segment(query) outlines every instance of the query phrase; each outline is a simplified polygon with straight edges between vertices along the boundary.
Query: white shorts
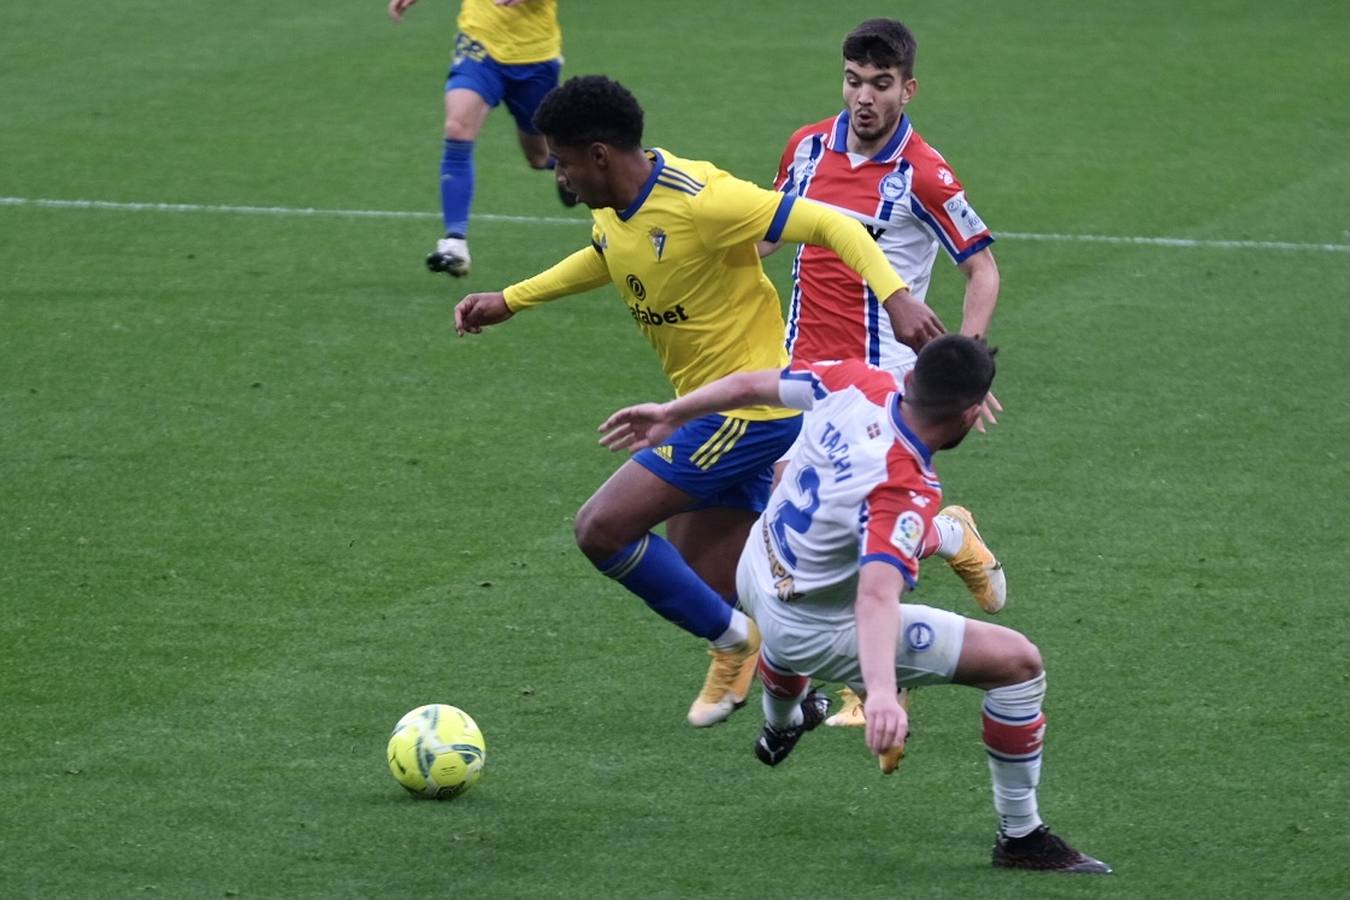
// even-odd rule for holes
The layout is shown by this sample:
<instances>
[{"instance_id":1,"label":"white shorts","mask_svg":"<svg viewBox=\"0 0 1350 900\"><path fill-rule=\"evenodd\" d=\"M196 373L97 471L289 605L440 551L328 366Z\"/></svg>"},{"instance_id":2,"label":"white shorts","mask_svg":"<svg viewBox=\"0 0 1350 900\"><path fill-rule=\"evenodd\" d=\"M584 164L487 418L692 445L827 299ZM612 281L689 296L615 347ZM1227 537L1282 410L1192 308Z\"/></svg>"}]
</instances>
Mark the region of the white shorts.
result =
<instances>
[{"instance_id":1,"label":"white shorts","mask_svg":"<svg viewBox=\"0 0 1350 900\"><path fill-rule=\"evenodd\" d=\"M833 683L843 683L860 690L864 687L858 653L856 621L851 606L843 610L814 608L784 602L755 588L743 565L738 578L738 598L759 627L763 640L762 651L776 668ZM918 604L902 603L896 660L897 685L903 687L951 682L963 647L966 618L954 613Z\"/></svg>"}]
</instances>

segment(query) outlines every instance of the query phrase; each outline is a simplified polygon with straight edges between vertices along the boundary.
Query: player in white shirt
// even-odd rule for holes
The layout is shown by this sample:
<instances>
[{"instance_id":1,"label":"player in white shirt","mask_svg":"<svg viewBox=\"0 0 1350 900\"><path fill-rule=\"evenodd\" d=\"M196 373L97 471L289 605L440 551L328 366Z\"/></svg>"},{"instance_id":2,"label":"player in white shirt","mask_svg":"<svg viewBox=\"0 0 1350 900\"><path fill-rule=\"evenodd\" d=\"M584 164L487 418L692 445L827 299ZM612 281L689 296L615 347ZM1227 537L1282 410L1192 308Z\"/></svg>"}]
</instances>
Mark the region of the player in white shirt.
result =
<instances>
[{"instance_id":1,"label":"player in white shirt","mask_svg":"<svg viewBox=\"0 0 1350 900\"><path fill-rule=\"evenodd\" d=\"M1038 649L1017 631L901 600L917 584L920 543L941 500L941 486L931 465L933 451L954 448L977 422L994 376L994 354L981 340L950 334L925 345L902 388L895 375L854 360L731 375L667 403L621 409L601 425L602 444L614 449L654 446L685 422L718 409L753 403L777 403L805 411L802 445L748 539L737 574L738 597L755 618L762 635L760 667L766 722L754 746L756 756L771 767L784 761L803 734L823 721L829 700L809 687L811 677L847 683L865 695L866 741L885 771L892 771L908 728L907 713L897 700L898 687L951 682L983 690L982 723L1000 828L992 854L995 867L1108 874L1110 867L1077 851L1049 831L1039 816L1037 797L1045 719L1042 709L1046 681Z\"/></svg>"}]
</instances>

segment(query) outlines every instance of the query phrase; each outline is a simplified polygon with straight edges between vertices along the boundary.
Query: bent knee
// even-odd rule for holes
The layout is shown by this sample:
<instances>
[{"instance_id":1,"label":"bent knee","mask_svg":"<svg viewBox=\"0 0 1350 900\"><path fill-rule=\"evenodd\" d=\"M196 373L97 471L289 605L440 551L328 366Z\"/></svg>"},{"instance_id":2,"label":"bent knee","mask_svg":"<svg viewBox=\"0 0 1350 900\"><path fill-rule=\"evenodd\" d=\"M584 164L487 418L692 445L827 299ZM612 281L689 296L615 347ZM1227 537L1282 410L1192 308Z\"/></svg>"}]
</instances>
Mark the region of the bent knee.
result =
<instances>
[{"instance_id":1,"label":"bent knee","mask_svg":"<svg viewBox=\"0 0 1350 900\"><path fill-rule=\"evenodd\" d=\"M1019 634L1015 649L1008 655L1008 663L1010 668L1009 677L1012 682L1021 682L1033 679L1040 675L1044 670L1042 657L1038 648L1031 640Z\"/></svg>"},{"instance_id":2,"label":"bent knee","mask_svg":"<svg viewBox=\"0 0 1350 900\"><path fill-rule=\"evenodd\" d=\"M629 543L619 531L614 522L601 511L588 503L579 510L574 521L574 537L579 548L592 562L598 564L611 558Z\"/></svg>"}]
</instances>

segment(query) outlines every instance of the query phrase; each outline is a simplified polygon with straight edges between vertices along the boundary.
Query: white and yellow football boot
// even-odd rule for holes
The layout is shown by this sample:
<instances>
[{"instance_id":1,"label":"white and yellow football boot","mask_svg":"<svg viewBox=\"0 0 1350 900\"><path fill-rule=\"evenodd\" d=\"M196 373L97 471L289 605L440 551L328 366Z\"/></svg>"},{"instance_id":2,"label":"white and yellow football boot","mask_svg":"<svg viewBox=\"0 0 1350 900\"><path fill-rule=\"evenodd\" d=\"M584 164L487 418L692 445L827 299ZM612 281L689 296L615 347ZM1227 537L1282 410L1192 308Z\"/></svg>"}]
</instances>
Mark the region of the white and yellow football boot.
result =
<instances>
[{"instance_id":1,"label":"white and yellow football boot","mask_svg":"<svg viewBox=\"0 0 1350 900\"><path fill-rule=\"evenodd\" d=\"M702 689L688 711L687 718L690 724L696 727L708 727L724 721L738 708L744 704L755 676L761 639L754 621L749 620L749 638L740 649L726 651L708 650L712 660Z\"/></svg>"},{"instance_id":2,"label":"white and yellow football boot","mask_svg":"<svg viewBox=\"0 0 1350 900\"><path fill-rule=\"evenodd\" d=\"M846 686L838 692L842 705L839 711L826 719L825 724L831 727L864 727L866 722L862 707L862 699L850 688Z\"/></svg>"},{"instance_id":3,"label":"white and yellow football boot","mask_svg":"<svg viewBox=\"0 0 1350 900\"><path fill-rule=\"evenodd\" d=\"M1005 606L1007 594L1006 580L1002 565L986 545L975 524L972 514L964 507L954 505L943 508L939 513L960 522L965 537L959 551L948 560L950 566L961 579L980 607L989 614L998 613Z\"/></svg>"},{"instance_id":4,"label":"white and yellow football boot","mask_svg":"<svg viewBox=\"0 0 1350 900\"><path fill-rule=\"evenodd\" d=\"M824 724L836 727L865 727L866 721L861 697L846 685L839 693L845 708L827 719ZM909 735L907 731L904 741L879 756L879 765L883 774L891 774L897 769L904 755L906 742ZM912 692L907 688L901 688L898 693L898 699L902 708L909 712Z\"/></svg>"}]
</instances>

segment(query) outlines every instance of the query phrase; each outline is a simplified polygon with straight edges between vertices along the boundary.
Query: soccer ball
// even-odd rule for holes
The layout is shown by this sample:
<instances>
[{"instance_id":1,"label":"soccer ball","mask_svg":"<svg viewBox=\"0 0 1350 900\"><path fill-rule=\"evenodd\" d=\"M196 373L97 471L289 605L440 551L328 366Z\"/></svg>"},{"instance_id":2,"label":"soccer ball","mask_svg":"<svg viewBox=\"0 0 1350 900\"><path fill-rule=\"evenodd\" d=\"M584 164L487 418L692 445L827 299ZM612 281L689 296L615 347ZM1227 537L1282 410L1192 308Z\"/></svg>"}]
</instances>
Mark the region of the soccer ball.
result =
<instances>
[{"instance_id":1,"label":"soccer ball","mask_svg":"<svg viewBox=\"0 0 1350 900\"><path fill-rule=\"evenodd\" d=\"M455 797L470 788L480 777L485 760L485 743L480 729L471 717L456 707L443 704L430 704L413 709L401 718L392 731L387 748L388 763L392 774L402 786L415 795L443 799Z\"/></svg>"}]
</instances>

